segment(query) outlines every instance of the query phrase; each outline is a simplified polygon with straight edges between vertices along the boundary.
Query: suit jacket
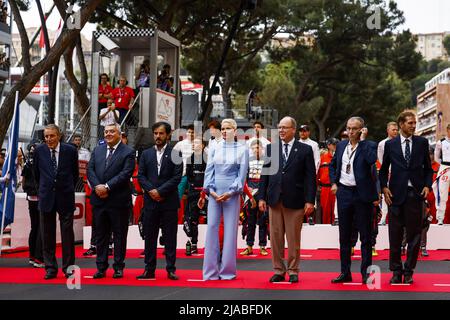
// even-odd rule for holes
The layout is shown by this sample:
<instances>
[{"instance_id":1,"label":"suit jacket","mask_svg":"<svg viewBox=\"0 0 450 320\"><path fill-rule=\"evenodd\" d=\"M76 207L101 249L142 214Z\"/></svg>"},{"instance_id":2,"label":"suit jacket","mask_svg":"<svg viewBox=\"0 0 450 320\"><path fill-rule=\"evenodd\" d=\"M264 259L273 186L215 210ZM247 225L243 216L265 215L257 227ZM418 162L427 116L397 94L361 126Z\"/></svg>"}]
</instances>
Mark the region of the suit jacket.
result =
<instances>
[{"instance_id":1,"label":"suit jacket","mask_svg":"<svg viewBox=\"0 0 450 320\"><path fill-rule=\"evenodd\" d=\"M378 200L376 168L374 166L377 159L377 145L374 141L364 140L359 142L358 146L355 153L353 161L353 170L355 178L357 190L360 198L363 202L372 202ZM330 180L332 184L339 184L342 165L342 158L349 141L345 140L338 143L336 147L336 151L330 164L329 170Z\"/></svg>"},{"instance_id":2,"label":"suit jacket","mask_svg":"<svg viewBox=\"0 0 450 320\"><path fill-rule=\"evenodd\" d=\"M40 145L35 149L34 160L34 164L33 168L37 185L38 185L39 209L42 212L52 212L55 208L58 213L67 213L75 211L75 186L78 180L79 173L78 152L74 146L64 143L60 143L58 166L56 176L54 172L51 159L51 153L49 147L45 144Z\"/></svg>"},{"instance_id":3,"label":"suit jacket","mask_svg":"<svg viewBox=\"0 0 450 320\"><path fill-rule=\"evenodd\" d=\"M97 146L92 153L88 166L87 178L93 190L99 184L107 184L109 188L108 197L104 199L99 198L94 190L91 194L90 202L92 206L117 207L132 207L131 185L130 180L133 173L135 165L135 153L133 149L121 142L114 152L109 162L107 167L105 167L107 152L107 144Z\"/></svg>"},{"instance_id":4,"label":"suit jacket","mask_svg":"<svg viewBox=\"0 0 450 320\"><path fill-rule=\"evenodd\" d=\"M158 175L156 148L153 146L145 150L140 158L138 176L138 180L144 192L144 207L150 209L177 210L180 206L180 200L178 194L178 185L181 180L183 170L183 166L181 152L174 150L171 146L167 145L161 159L160 173ZM157 189L164 201L158 202L154 201L149 195L148 192L153 189ZM172 154L181 161L176 164L172 159Z\"/></svg>"},{"instance_id":5,"label":"suit jacket","mask_svg":"<svg viewBox=\"0 0 450 320\"><path fill-rule=\"evenodd\" d=\"M398 206L404 203L407 194L408 180L410 180L416 193L420 194L425 186L431 189L433 172L429 155L429 150L428 139L417 136L412 136L412 146L411 159L408 167L402 151L400 135L396 137L386 142L382 166L380 170L380 177L381 189L388 186L391 191L393 196L392 200L394 206ZM390 179L389 176L389 166L390 167Z\"/></svg>"},{"instance_id":6,"label":"suit jacket","mask_svg":"<svg viewBox=\"0 0 450 320\"><path fill-rule=\"evenodd\" d=\"M315 204L316 188L316 170L312 148L308 145L299 142L295 140L284 168L280 160L278 168L275 174L268 175L267 169L275 162L273 161L277 156L281 160L282 149L282 143L278 142L267 146L267 157L263 169L263 173L259 188L260 198L266 200L269 206L275 206L280 200L284 207L292 209L299 209L303 208L306 202ZM271 153L278 152L278 155Z\"/></svg>"}]
</instances>

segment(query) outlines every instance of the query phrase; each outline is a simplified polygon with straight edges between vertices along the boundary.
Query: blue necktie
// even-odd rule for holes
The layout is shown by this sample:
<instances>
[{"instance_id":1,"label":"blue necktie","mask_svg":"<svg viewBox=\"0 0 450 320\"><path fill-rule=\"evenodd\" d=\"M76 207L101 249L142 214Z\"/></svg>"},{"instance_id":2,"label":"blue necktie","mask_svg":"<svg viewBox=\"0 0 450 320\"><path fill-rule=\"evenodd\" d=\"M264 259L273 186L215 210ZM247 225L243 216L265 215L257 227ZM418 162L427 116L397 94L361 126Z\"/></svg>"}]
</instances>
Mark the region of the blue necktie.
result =
<instances>
[{"instance_id":1,"label":"blue necktie","mask_svg":"<svg viewBox=\"0 0 450 320\"><path fill-rule=\"evenodd\" d=\"M114 150L113 146L112 148L111 146L109 149L109 154L106 159L105 164L105 168L108 167L110 161L112 157Z\"/></svg>"},{"instance_id":2,"label":"blue necktie","mask_svg":"<svg viewBox=\"0 0 450 320\"><path fill-rule=\"evenodd\" d=\"M51 150L52 154L51 159L54 172L55 176L57 173L57 167L56 154L56 150L54 149Z\"/></svg>"},{"instance_id":3,"label":"blue necktie","mask_svg":"<svg viewBox=\"0 0 450 320\"><path fill-rule=\"evenodd\" d=\"M288 157L288 148L289 144L285 143L284 146L283 162L283 167L285 167L287 163Z\"/></svg>"},{"instance_id":4,"label":"blue necktie","mask_svg":"<svg viewBox=\"0 0 450 320\"><path fill-rule=\"evenodd\" d=\"M405 159L407 163L408 168L409 167L411 158L411 154L410 143L409 139L406 139L405 142L406 143L405 150Z\"/></svg>"}]
</instances>

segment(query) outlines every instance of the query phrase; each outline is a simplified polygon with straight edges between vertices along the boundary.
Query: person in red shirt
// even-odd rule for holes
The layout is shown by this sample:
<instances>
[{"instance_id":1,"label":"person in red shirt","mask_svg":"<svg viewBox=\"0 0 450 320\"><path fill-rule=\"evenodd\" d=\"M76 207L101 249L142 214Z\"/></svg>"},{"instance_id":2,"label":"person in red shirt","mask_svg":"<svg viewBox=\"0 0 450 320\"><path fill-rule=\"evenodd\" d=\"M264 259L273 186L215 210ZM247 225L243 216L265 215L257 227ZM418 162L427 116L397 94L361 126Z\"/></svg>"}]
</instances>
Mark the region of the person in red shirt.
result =
<instances>
[{"instance_id":1,"label":"person in red shirt","mask_svg":"<svg viewBox=\"0 0 450 320\"><path fill-rule=\"evenodd\" d=\"M331 184L329 176L329 166L335 151L338 140L334 138L332 138L327 141L327 145L328 151L322 154L320 158L320 164L318 174L318 184L321 189L320 198L320 203L322 210L322 224L332 224L334 221L334 217L333 210L334 212L335 195L331 191Z\"/></svg>"},{"instance_id":2,"label":"person in red shirt","mask_svg":"<svg viewBox=\"0 0 450 320\"><path fill-rule=\"evenodd\" d=\"M121 124L127 113L132 107L134 102L134 97L135 97L133 89L127 86L128 82L126 77L122 75L119 78L119 86L114 89L112 93L116 108L120 114L119 120L119 124Z\"/></svg>"},{"instance_id":3,"label":"person in red shirt","mask_svg":"<svg viewBox=\"0 0 450 320\"><path fill-rule=\"evenodd\" d=\"M98 110L101 110L102 108L106 108L107 106L108 99L112 99L113 97L112 92L113 90L109 83L109 79L108 74L104 73L100 75L100 82L98 92Z\"/></svg>"}]
</instances>

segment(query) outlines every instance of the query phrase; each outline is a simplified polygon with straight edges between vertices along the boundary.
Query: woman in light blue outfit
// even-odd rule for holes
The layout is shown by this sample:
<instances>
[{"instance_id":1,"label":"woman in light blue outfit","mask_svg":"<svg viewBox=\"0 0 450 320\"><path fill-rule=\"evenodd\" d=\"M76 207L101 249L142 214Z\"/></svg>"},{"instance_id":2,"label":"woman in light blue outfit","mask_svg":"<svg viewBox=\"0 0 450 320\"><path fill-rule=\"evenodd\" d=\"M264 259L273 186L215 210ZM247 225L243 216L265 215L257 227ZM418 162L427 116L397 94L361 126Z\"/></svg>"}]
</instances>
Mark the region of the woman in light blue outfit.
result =
<instances>
[{"instance_id":1,"label":"woman in light blue outfit","mask_svg":"<svg viewBox=\"0 0 450 320\"><path fill-rule=\"evenodd\" d=\"M248 151L246 145L235 141L237 125L233 119L223 119L221 128L223 139L208 151L208 161L205 173L204 186L205 193L209 195L209 199L207 219L207 232L205 242L205 251L203 269L203 280L230 280L236 278L236 260L238 227L240 207L240 194L242 193L248 168ZM219 227L222 214L224 219L224 240L223 249L221 255L219 244ZM204 199L199 199L199 207L203 207Z\"/></svg>"}]
</instances>

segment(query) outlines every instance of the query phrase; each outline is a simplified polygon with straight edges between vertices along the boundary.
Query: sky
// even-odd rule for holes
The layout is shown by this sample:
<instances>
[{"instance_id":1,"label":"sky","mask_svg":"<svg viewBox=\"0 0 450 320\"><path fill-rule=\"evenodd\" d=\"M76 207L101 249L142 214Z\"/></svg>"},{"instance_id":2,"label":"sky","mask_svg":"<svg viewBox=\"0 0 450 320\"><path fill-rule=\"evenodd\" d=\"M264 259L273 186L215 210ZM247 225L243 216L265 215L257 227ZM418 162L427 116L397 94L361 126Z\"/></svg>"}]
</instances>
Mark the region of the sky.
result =
<instances>
[{"instance_id":1,"label":"sky","mask_svg":"<svg viewBox=\"0 0 450 320\"><path fill-rule=\"evenodd\" d=\"M428 33L450 31L450 0L396 0L399 9L403 11L407 22L399 29L410 29L414 34L421 33Z\"/></svg>"},{"instance_id":2,"label":"sky","mask_svg":"<svg viewBox=\"0 0 450 320\"><path fill-rule=\"evenodd\" d=\"M398 8L403 11L407 22L399 30L409 29L414 33L426 33L450 31L450 0L394 0L398 3ZM40 21L38 18L38 10L33 0L33 6L29 12L21 13L26 27L36 27L40 25ZM56 30L59 22L59 14L55 8L47 23L49 30ZM96 25L88 24L83 28L82 33L86 38L90 40ZM44 12L49 9L53 1L51 0L43 0Z\"/></svg>"}]
</instances>

